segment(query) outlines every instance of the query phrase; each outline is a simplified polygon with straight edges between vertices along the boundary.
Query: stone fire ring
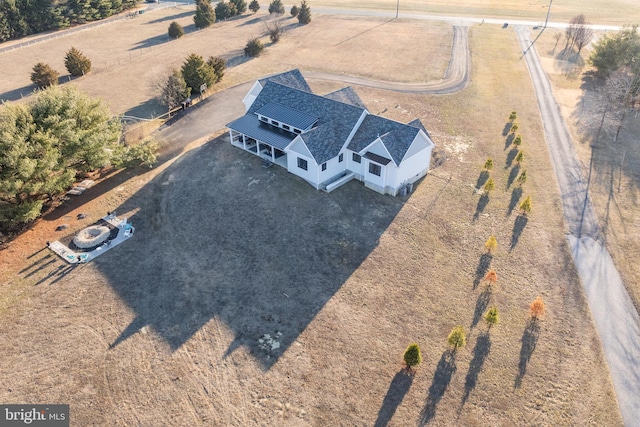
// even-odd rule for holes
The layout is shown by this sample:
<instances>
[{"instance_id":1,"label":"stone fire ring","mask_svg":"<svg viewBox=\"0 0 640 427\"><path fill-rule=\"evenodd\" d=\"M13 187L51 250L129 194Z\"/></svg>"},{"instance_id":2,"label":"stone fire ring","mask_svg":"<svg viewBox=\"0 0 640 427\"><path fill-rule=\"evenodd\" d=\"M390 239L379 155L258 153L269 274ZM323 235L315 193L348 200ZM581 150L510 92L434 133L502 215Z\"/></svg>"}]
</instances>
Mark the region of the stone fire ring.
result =
<instances>
[{"instance_id":1,"label":"stone fire ring","mask_svg":"<svg viewBox=\"0 0 640 427\"><path fill-rule=\"evenodd\" d=\"M101 244L107 240L110 234L110 228L103 226L90 226L80 231L73 239L73 243L79 248L86 249L91 248L97 246Z\"/></svg>"}]
</instances>

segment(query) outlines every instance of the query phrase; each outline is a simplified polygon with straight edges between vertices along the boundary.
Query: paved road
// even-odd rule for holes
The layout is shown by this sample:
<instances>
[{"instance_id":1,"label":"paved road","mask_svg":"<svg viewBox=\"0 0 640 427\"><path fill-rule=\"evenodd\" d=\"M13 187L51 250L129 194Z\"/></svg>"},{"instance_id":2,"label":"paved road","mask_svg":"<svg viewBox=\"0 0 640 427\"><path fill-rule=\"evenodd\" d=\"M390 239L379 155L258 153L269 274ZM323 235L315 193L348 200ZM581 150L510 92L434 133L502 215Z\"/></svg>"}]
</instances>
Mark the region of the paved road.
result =
<instances>
[{"instance_id":1,"label":"paved road","mask_svg":"<svg viewBox=\"0 0 640 427\"><path fill-rule=\"evenodd\" d=\"M627 427L640 426L640 318L627 292L609 253L600 240L598 222L588 194L588 181L583 178L570 136L552 92L550 83L541 66L537 52L532 43L529 28L517 27L516 31L534 86L542 118L547 143L560 189L565 219L569 230L567 238L580 277L584 286L597 330L600 336L624 422Z\"/></svg>"}]
</instances>

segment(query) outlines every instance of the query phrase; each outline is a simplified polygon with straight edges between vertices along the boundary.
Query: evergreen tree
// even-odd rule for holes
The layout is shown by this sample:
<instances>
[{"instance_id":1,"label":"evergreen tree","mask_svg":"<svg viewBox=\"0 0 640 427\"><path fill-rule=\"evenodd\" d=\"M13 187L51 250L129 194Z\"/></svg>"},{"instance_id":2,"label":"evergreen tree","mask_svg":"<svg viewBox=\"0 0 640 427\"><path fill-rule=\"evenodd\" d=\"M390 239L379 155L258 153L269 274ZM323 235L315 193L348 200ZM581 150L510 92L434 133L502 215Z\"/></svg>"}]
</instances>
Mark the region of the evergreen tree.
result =
<instances>
[{"instance_id":1,"label":"evergreen tree","mask_svg":"<svg viewBox=\"0 0 640 427\"><path fill-rule=\"evenodd\" d=\"M171 38L176 39L181 38L184 34L184 29L178 22L174 21L172 21L168 29L168 34Z\"/></svg>"},{"instance_id":2,"label":"evergreen tree","mask_svg":"<svg viewBox=\"0 0 640 427\"><path fill-rule=\"evenodd\" d=\"M489 253L493 252L497 247L497 238L496 240L495 236L491 235L487 240L485 243L485 247Z\"/></svg>"},{"instance_id":3,"label":"evergreen tree","mask_svg":"<svg viewBox=\"0 0 640 427\"><path fill-rule=\"evenodd\" d=\"M191 90L191 94L199 94L202 85L205 84L210 88L216 81L216 75L214 69L208 65L200 55L193 53L188 56L182 66L182 75L187 85Z\"/></svg>"},{"instance_id":4,"label":"evergreen tree","mask_svg":"<svg viewBox=\"0 0 640 427\"><path fill-rule=\"evenodd\" d=\"M300 9L298 15L298 19L299 23L305 25L305 24L309 24L311 21L311 12L306 0L303 0L301 4Z\"/></svg>"},{"instance_id":5,"label":"evergreen tree","mask_svg":"<svg viewBox=\"0 0 640 427\"><path fill-rule=\"evenodd\" d=\"M244 49L245 55L249 56L250 57L255 57L259 56L262 52L264 48L264 46L260 40L256 38L255 38L248 40L247 44Z\"/></svg>"},{"instance_id":6,"label":"evergreen tree","mask_svg":"<svg viewBox=\"0 0 640 427\"><path fill-rule=\"evenodd\" d=\"M67 53L65 57L65 66L68 72L73 76L81 76L87 74L91 69L91 61L85 56L76 48L72 47Z\"/></svg>"},{"instance_id":7,"label":"evergreen tree","mask_svg":"<svg viewBox=\"0 0 640 427\"><path fill-rule=\"evenodd\" d=\"M448 344L452 347L454 352L459 348L466 346L466 335L464 330L462 326L454 327L448 337Z\"/></svg>"},{"instance_id":8,"label":"evergreen tree","mask_svg":"<svg viewBox=\"0 0 640 427\"><path fill-rule=\"evenodd\" d=\"M260 5L258 1L256 0L252 0L248 7L253 13L258 13L256 12L260 9Z\"/></svg>"},{"instance_id":9,"label":"evergreen tree","mask_svg":"<svg viewBox=\"0 0 640 427\"><path fill-rule=\"evenodd\" d=\"M487 312L484 317L485 320L489 326L489 328L499 323L499 315L498 311L496 307L491 307Z\"/></svg>"},{"instance_id":10,"label":"evergreen tree","mask_svg":"<svg viewBox=\"0 0 640 427\"><path fill-rule=\"evenodd\" d=\"M411 343L407 348L404 353L403 358L407 371L411 373L413 369L422 363L422 358L420 349L418 343Z\"/></svg>"},{"instance_id":11,"label":"evergreen tree","mask_svg":"<svg viewBox=\"0 0 640 427\"><path fill-rule=\"evenodd\" d=\"M192 88L188 87L180 70L174 69L163 84L159 87L160 91L160 100L170 110L178 106L190 96Z\"/></svg>"},{"instance_id":12,"label":"evergreen tree","mask_svg":"<svg viewBox=\"0 0 640 427\"><path fill-rule=\"evenodd\" d=\"M223 77L226 71L226 60L220 57L212 57L214 56L208 58L207 65L212 68L215 74L215 83L219 82Z\"/></svg>"},{"instance_id":13,"label":"evergreen tree","mask_svg":"<svg viewBox=\"0 0 640 427\"><path fill-rule=\"evenodd\" d=\"M231 3L235 5L237 15L245 13L247 10L247 4L245 0L230 0Z\"/></svg>"},{"instance_id":14,"label":"evergreen tree","mask_svg":"<svg viewBox=\"0 0 640 427\"><path fill-rule=\"evenodd\" d=\"M215 15L217 20L225 20L233 17L237 15L237 10L235 4L231 2L220 1L217 5L215 9Z\"/></svg>"},{"instance_id":15,"label":"evergreen tree","mask_svg":"<svg viewBox=\"0 0 640 427\"><path fill-rule=\"evenodd\" d=\"M490 171L493 167L493 160L490 158L488 158L485 162L484 166L483 167L485 170Z\"/></svg>"},{"instance_id":16,"label":"evergreen tree","mask_svg":"<svg viewBox=\"0 0 640 427\"><path fill-rule=\"evenodd\" d=\"M213 9L209 0L196 0L196 11L194 17L194 21L196 28L201 29L206 28L210 26L214 23L216 19L216 15L214 9Z\"/></svg>"},{"instance_id":17,"label":"evergreen tree","mask_svg":"<svg viewBox=\"0 0 640 427\"><path fill-rule=\"evenodd\" d=\"M58 78L59 74L47 64L40 62L33 67L33 71L31 74L31 81L39 88L45 88L52 85L56 85L58 82Z\"/></svg>"},{"instance_id":18,"label":"evergreen tree","mask_svg":"<svg viewBox=\"0 0 640 427\"><path fill-rule=\"evenodd\" d=\"M519 207L523 215L527 215L531 212L532 208L532 205L530 196L527 196L520 205Z\"/></svg>"},{"instance_id":19,"label":"evergreen tree","mask_svg":"<svg viewBox=\"0 0 640 427\"><path fill-rule=\"evenodd\" d=\"M297 17L299 13L299 9L297 5L293 5L291 8L290 13L292 17Z\"/></svg>"},{"instance_id":20,"label":"evergreen tree","mask_svg":"<svg viewBox=\"0 0 640 427\"><path fill-rule=\"evenodd\" d=\"M270 14L277 14L281 15L285 13L285 10L281 0L272 0L272 1L269 6L268 10Z\"/></svg>"}]
</instances>

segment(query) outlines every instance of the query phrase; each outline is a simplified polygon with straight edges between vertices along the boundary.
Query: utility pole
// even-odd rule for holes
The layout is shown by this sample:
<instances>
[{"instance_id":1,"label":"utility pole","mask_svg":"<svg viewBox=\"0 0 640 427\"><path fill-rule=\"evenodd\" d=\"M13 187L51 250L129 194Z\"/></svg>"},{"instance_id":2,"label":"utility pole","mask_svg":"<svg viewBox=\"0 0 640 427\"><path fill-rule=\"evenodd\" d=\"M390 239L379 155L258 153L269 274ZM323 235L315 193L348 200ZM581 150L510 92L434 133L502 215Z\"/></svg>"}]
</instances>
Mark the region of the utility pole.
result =
<instances>
[{"instance_id":1,"label":"utility pole","mask_svg":"<svg viewBox=\"0 0 640 427\"><path fill-rule=\"evenodd\" d=\"M396 18L397 19L399 15L399 0L397 0Z\"/></svg>"},{"instance_id":2,"label":"utility pole","mask_svg":"<svg viewBox=\"0 0 640 427\"><path fill-rule=\"evenodd\" d=\"M544 29L546 29L547 25L550 15L551 8L552 2L554 0L550 0L550 3L548 7L548 10L544 26Z\"/></svg>"}]
</instances>

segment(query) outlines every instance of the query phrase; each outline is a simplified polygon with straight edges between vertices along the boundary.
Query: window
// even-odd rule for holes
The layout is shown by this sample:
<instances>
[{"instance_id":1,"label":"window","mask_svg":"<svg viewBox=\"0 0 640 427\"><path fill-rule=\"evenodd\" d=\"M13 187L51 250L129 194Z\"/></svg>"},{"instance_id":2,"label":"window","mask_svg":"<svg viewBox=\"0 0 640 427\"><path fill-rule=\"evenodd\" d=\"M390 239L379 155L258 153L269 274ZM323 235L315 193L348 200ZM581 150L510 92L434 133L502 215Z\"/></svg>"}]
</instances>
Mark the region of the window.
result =
<instances>
[{"instance_id":1,"label":"window","mask_svg":"<svg viewBox=\"0 0 640 427\"><path fill-rule=\"evenodd\" d=\"M352 159L355 163L361 163L361 156L358 154L353 152Z\"/></svg>"},{"instance_id":2,"label":"window","mask_svg":"<svg viewBox=\"0 0 640 427\"><path fill-rule=\"evenodd\" d=\"M344 161L343 160L343 153L340 153L338 160L340 162Z\"/></svg>"},{"instance_id":3,"label":"window","mask_svg":"<svg viewBox=\"0 0 640 427\"><path fill-rule=\"evenodd\" d=\"M299 134L301 133L301 130L299 129L294 128L294 130L293 128L294 133Z\"/></svg>"},{"instance_id":4,"label":"window","mask_svg":"<svg viewBox=\"0 0 640 427\"><path fill-rule=\"evenodd\" d=\"M276 120L271 120L271 124L275 126L279 126L279 122L275 121Z\"/></svg>"},{"instance_id":5,"label":"window","mask_svg":"<svg viewBox=\"0 0 640 427\"><path fill-rule=\"evenodd\" d=\"M267 122L268 124L268 120L267 118L263 116L259 116L259 120L264 121L262 122Z\"/></svg>"},{"instance_id":6,"label":"window","mask_svg":"<svg viewBox=\"0 0 640 427\"><path fill-rule=\"evenodd\" d=\"M373 163L369 163L369 172L374 175L379 176L381 176L381 166L377 164Z\"/></svg>"},{"instance_id":7,"label":"window","mask_svg":"<svg viewBox=\"0 0 640 427\"><path fill-rule=\"evenodd\" d=\"M284 124L283 123L282 128L289 131L290 130L290 126Z\"/></svg>"},{"instance_id":8,"label":"window","mask_svg":"<svg viewBox=\"0 0 640 427\"><path fill-rule=\"evenodd\" d=\"M299 168L305 170L305 171L308 170L308 165L307 160L297 157L297 163Z\"/></svg>"},{"instance_id":9,"label":"window","mask_svg":"<svg viewBox=\"0 0 640 427\"><path fill-rule=\"evenodd\" d=\"M321 167L322 171L325 171L327 168L327 163L325 163L327 162L323 163Z\"/></svg>"}]
</instances>

